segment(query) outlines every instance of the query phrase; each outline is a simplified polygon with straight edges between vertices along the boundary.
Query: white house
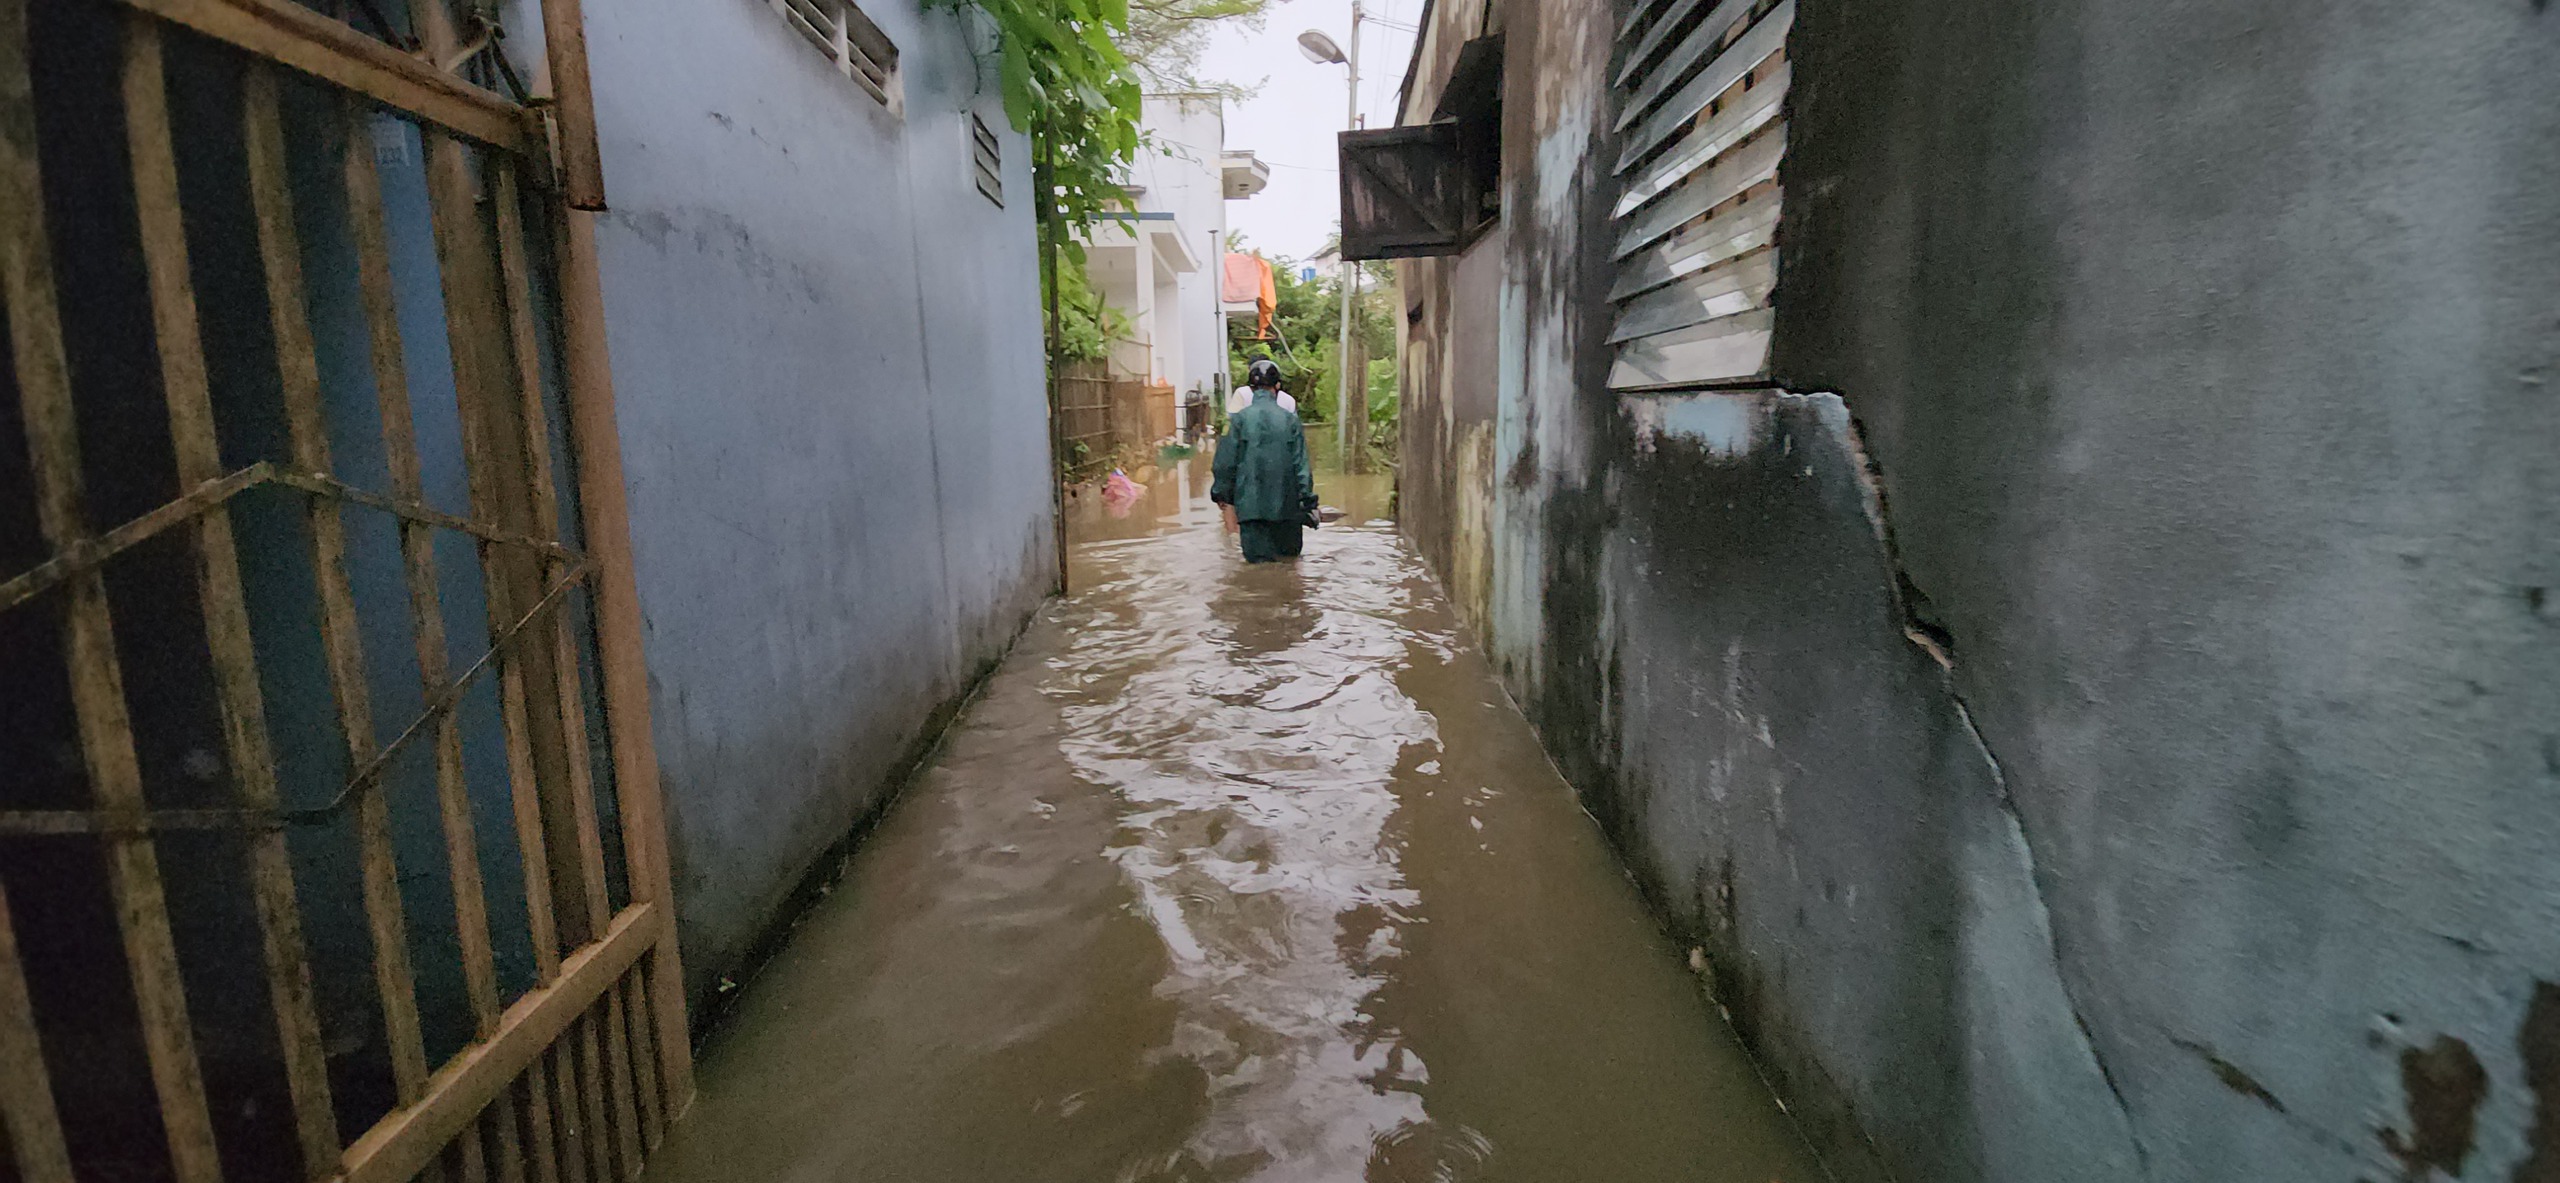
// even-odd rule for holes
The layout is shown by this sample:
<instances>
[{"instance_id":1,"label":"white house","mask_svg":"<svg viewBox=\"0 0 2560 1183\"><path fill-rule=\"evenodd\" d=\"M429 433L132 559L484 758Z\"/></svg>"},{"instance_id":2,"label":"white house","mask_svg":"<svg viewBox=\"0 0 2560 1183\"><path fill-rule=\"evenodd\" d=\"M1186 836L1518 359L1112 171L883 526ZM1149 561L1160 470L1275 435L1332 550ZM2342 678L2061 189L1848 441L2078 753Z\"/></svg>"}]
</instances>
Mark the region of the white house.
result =
<instances>
[{"instance_id":1,"label":"white house","mask_svg":"<svg viewBox=\"0 0 2560 1183\"><path fill-rule=\"evenodd\" d=\"M1268 184L1270 168L1247 151L1226 149L1221 101L1215 94L1182 93L1147 96L1141 123L1149 139L1133 164L1128 187L1136 208L1115 223L1095 228L1088 240L1088 275L1097 293L1131 320L1131 338L1113 347L1114 368L1174 388L1179 402L1213 399L1226 388L1227 328L1220 304L1220 268L1227 231L1225 202L1252 197Z\"/></svg>"}]
</instances>

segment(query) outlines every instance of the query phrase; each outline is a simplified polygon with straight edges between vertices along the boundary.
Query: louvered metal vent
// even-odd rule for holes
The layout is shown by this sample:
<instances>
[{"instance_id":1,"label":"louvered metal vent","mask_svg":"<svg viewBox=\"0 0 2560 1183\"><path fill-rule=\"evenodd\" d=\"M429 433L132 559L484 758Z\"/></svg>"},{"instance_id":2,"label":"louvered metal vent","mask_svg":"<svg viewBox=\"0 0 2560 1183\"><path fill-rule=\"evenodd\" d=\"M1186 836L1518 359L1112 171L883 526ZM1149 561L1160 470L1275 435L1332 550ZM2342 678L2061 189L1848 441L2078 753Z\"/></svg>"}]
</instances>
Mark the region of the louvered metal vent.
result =
<instances>
[{"instance_id":1,"label":"louvered metal vent","mask_svg":"<svg viewBox=\"0 0 2560 1183\"><path fill-rule=\"evenodd\" d=\"M1340 149L1345 254L1354 260L1448 254L1460 247L1472 222L1470 194L1457 165L1458 137L1454 120L1424 125L1342 133Z\"/></svg>"},{"instance_id":2,"label":"louvered metal vent","mask_svg":"<svg viewBox=\"0 0 2560 1183\"><path fill-rule=\"evenodd\" d=\"M979 116L972 113L968 120L971 142L973 177L980 192L1000 207L1004 204L1002 183L1000 141Z\"/></svg>"},{"instance_id":3,"label":"louvered metal vent","mask_svg":"<svg viewBox=\"0 0 2560 1183\"><path fill-rule=\"evenodd\" d=\"M896 73L898 49L850 0L768 0L774 9L846 74L882 104L897 107Z\"/></svg>"},{"instance_id":4,"label":"louvered metal vent","mask_svg":"<svg viewBox=\"0 0 2560 1183\"><path fill-rule=\"evenodd\" d=\"M1356 260L1442 255L1460 252L1491 224L1498 213L1503 37L1493 34L1464 44L1431 123L1340 134L1340 167L1345 257Z\"/></svg>"},{"instance_id":5,"label":"louvered metal vent","mask_svg":"<svg viewBox=\"0 0 2560 1183\"><path fill-rule=\"evenodd\" d=\"M1779 170L1785 147L1786 38L1794 13L1794 0L1641 0L1620 31L1621 58L1615 79L1621 149L1615 164L1623 194L1614 211L1619 274L1610 296L1616 314L1610 340L1619 348L1609 381L1613 389L1634 390L1748 382L1766 377L1776 265L1774 238L1780 207Z\"/></svg>"}]
</instances>

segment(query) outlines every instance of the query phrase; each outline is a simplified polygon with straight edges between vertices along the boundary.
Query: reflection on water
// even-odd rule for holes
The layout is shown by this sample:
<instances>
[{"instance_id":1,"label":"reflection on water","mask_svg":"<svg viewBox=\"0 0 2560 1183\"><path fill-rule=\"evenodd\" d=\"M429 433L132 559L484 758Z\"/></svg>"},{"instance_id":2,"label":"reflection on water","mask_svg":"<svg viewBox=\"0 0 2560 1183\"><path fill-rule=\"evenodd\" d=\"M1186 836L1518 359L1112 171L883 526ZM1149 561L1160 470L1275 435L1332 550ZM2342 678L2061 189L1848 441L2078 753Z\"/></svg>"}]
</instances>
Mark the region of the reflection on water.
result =
<instances>
[{"instance_id":1,"label":"reflection on water","mask_svg":"<svg viewBox=\"0 0 2560 1183\"><path fill-rule=\"evenodd\" d=\"M1075 555L1077 595L1046 612L949 741L707 1051L701 1101L650 1172L653 1181L731 1179L1331 1183L1457 1180L1762 1183L1820 1178L1663 940L1403 543L1389 529L1346 524L1315 532L1300 563L1245 567L1205 501L1206 456L1167 466L1127 519L1099 517ZM1331 504L1377 494L1383 478L1325 488Z\"/></svg>"},{"instance_id":2,"label":"reflection on water","mask_svg":"<svg viewBox=\"0 0 2560 1183\"><path fill-rule=\"evenodd\" d=\"M1309 446L1320 498L1325 505L1343 510L1342 525L1386 525L1394 516L1395 477L1392 470L1381 464L1374 464L1372 472L1356 475L1343 472L1339 461L1340 448L1332 430L1321 426L1308 432Z\"/></svg>"},{"instance_id":3,"label":"reflection on water","mask_svg":"<svg viewBox=\"0 0 2560 1183\"><path fill-rule=\"evenodd\" d=\"M1399 804L1391 783L1404 752L1438 743L1434 720L1399 690L1390 674L1412 642L1446 650L1446 636L1413 633L1396 623L1410 590L1390 539L1374 533L1324 551L1301 567L1150 561L1151 542L1089 550L1093 595L1112 609L1083 616L1064 653L1050 662L1064 726L1060 748L1086 781L1114 787L1126 809L1111 854L1168 950L1169 970L1156 991L1181 1009L1170 1051L1199 1065L1208 1082L1209 1110L1184 1147L1191 1162L1219 1177L1280 1181L1357 1179L1381 1138L1425 1119L1417 1089L1429 1081L1423 1061L1367 1005L1402 950L1402 919L1421 901L1404 880L1387 830ZM1089 672L1118 667L1139 660L1106 694L1092 694Z\"/></svg>"},{"instance_id":4,"label":"reflection on water","mask_svg":"<svg viewBox=\"0 0 2560 1183\"><path fill-rule=\"evenodd\" d=\"M1204 447L1194 456L1180 459L1160 457L1158 463L1140 466L1127 474L1145 488L1135 503L1123 509L1109 504L1098 481L1070 488L1066 498L1070 538L1077 542L1144 537L1175 527L1217 524L1216 508L1207 501L1214 450ZM1338 527L1389 526L1394 515L1395 476L1381 464L1378 471L1355 475L1343 472L1338 462L1339 449L1330 431L1320 425L1308 431L1310 456L1321 504L1341 512Z\"/></svg>"},{"instance_id":5,"label":"reflection on water","mask_svg":"<svg viewBox=\"0 0 2560 1183\"><path fill-rule=\"evenodd\" d=\"M1099 480L1071 487L1065 499L1069 536L1075 542L1145 537L1164 529L1186 525L1214 526L1219 518L1207 499L1211 478L1212 454L1205 448L1193 457L1163 460L1157 465L1143 465L1127 475L1144 487L1135 503L1124 508L1110 505Z\"/></svg>"}]
</instances>

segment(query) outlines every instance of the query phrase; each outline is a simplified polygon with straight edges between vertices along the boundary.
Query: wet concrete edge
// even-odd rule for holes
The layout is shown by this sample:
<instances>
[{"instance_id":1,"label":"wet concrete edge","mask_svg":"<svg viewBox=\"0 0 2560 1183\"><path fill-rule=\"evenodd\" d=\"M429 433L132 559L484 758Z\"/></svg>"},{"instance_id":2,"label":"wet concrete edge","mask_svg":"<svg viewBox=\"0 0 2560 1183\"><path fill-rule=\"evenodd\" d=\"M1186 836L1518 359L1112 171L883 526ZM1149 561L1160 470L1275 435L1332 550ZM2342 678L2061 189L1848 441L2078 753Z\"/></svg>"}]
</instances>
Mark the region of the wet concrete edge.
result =
<instances>
[{"instance_id":1,"label":"wet concrete edge","mask_svg":"<svg viewBox=\"0 0 2560 1183\"><path fill-rule=\"evenodd\" d=\"M763 924L719 987L697 1003L691 1016L691 1043L698 1052L711 1042L762 973L789 944L813 908L827 897L871 834L919 780L1020 643L1062 597L1054 594L1044 598L1015 626L1005 643L966 675L961 690L934 709L907 748L876 783L882 787L870 804L839 837L819 852Z\"/></svg>"}]
</instances>

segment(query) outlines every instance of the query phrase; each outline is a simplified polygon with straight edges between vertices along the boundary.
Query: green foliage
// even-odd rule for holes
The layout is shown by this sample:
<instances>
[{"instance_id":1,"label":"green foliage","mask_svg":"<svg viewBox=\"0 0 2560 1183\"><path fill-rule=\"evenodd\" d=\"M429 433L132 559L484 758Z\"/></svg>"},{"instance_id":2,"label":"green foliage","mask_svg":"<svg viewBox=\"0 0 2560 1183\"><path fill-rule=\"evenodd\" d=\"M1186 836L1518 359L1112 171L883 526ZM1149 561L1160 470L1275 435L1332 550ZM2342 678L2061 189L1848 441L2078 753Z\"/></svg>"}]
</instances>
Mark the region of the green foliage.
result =
<instances>
[{"instance_id":1,"label":"green foliage","mask_svg":"<svg viewBox=\"0 0 2560 1183\"><path fill-rule=\"evenodd\" d=\"M1059 330L1056 348L1060 360L1093 361L1105 359L1110 345L1131 339L1134 329L1126 313L1107 305L1100 293L1093 291L1081 252L1063 259L1059 268Z\"/></svg>"},{"instance_id":2,"label":"green foliage","mask_svg":"<svg viewBox=\"0 0 2560 1183\"><path fill-rule=\"evenodd\" d=\"M1142 142L1143 93L1147 89L1221 89L1200 82L1195 73L1212 25L1231 19L1259 23L1268 0L930 0L940 6L977 8L996 28L999 85L1009 121L1035 138L1035 159L1043 162L1056 200L1055 216L1067 227L1081 229L1129 203L1122 181Z\"/></svg>"},{"instance_id":3,"label":"green foliage","mask_svg":"<svg viewBox=\"0 0 2560 1183\"><path fill-rule=\"evenodd\" d=\"M1273 260L1277 310L1272 321L1275 341L1258 341L1241 334L1231 334L1231 373L1234 384L1243 385L1247 365L1254 357L1269 356L1283 371L1283 387L1297 400L1302 416L1312 421L1331 422L1339 405L1341 302L1338 269L1320 272L1312 282L1298 279L1299 262L1282 258ZM1368 354L1371 417L1375 421L1383 404L1391 421L1395 398L1396 302L1393 271L1379 264L1364 264L1361 290L1355 303L1354 327ZM1242 249L1240 237L1230 249Z\"/></svg>"},{"instance_id":4,"label":"green foliage","mask_svg":"<svg viewBox=\"0 0 2560 1183\"><path fill-rule=\"evenodd\" d=\"M1118 42L1150 89L1161 91L1190 91L1216 93L1232 98L1248 97L1254 87L1202 80L1198 70L1214 25L1226 21L1239 21L1258 30L1262 25L1268 0L1129 0L1129 22Z\"/></svg>"},{"instance_id":5,"label":"green foliage","mask_svg":"<svg viewBox=\"0 0 2560 1183\"><path fill-rule=\"evenodd\" d=\"M1034 181L1043 246L1043 294L1056 300L1051 362L1102 359L1111 344L1132 334L1127 313L1109 308L1089 284L1081 233L1133 205L1123 182L1143 140L1143 89L1190 84L1211 24L1232 18L1259 22L1266 0L925 0L930 6L975 10L993 27L998 80L1008 120L1033 140Z\"/></svg>"},{"instance_id":6,"label":"green foliage","mask_svg":"<svg viewBox=\"0 0 2560 1183\"><path fill-rule=\"evenodd\" d=\"M1391 354L1373 358L1369 364L1369 440L1376 453L1392 460L1395 455L1400 429L1398 368L1396 358Z\"/></svg>"},{"instance_id":7,"label":"green foliage","mask_svg":"<svg viewBox=\"0 0 2560 1183\"><path fill-rule=\"evenodd\" d=\"M1055 203L1044 212L1070 227L1083 228L1129 200L1121 181L1141 142L1142 87L1139 75L1115 39L1127 32L1130 20L1129 0L933 0L941 5L973 7L987 16L996 29L999 83L1010 123L1032 135L1042 183Z\"/></svg>"}]
</instances>

